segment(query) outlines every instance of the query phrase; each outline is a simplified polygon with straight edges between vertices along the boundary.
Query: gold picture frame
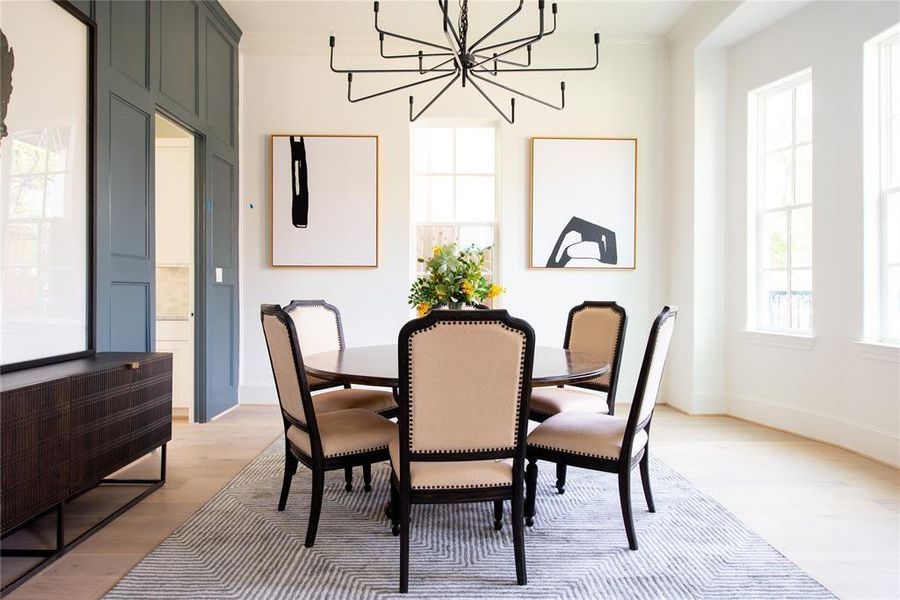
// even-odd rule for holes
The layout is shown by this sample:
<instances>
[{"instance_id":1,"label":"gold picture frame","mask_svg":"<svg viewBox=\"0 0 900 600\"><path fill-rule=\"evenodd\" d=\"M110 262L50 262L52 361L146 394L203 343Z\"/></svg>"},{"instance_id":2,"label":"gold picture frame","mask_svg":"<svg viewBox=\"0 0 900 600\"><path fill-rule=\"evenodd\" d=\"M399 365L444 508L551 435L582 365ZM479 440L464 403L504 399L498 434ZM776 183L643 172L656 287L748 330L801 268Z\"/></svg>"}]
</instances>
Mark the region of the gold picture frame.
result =
<instances>
[{"instance_id":1,"label":"gold picture frame","mask_svg":"<svg viewBox=\"0 0 900 600\"><path fill-rule=\"evenodd\" d=\"M374 269L380 266L380 226L381 218L380 211L381 207L380 198L380 137L376 134L337 134L315 133L271 133L269 137L269 230L270 238L269 251L270 265L274 268L301 269ZM275 143L277 138L291 138L291 137L314 138L369 138L375 140L375 176L374 263L370 264L276 264L275 257L275 188L274 169Z\"/></svg>"},{"instance_id":2,"label":"gold picture frame","mask_svg":"<svg viewBox=\"0 0 900 600\"><path fill-rule=\"evenodd\" d=\"M530 138L530 176L529 240L528 261L528 268L536 270L560 270L577 271L581 270L628 271L634 271L637 266L637 229L638 207L638 139L634 137L548 136L536 136ZM544 140L563 141L633 142L633 196L632 200L633 208L630 213L632 223L631 232L631 250L632 260L630 266L583 266L559 267L536 264L535 253L535 143Z\"/></svg>"}]
</instances>

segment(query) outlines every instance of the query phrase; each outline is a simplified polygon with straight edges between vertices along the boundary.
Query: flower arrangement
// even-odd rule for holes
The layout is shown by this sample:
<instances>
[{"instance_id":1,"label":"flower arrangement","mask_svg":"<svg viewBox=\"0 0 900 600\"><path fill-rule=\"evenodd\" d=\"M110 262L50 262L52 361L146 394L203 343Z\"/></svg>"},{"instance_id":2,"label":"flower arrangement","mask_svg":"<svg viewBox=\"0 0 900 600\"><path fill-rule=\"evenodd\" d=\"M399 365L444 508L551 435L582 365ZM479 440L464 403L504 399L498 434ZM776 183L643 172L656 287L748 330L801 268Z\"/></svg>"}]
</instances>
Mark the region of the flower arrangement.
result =
<instances>
[{"instance_id":1,"label":"flower arrangement","mask_svg":"<svg viewBox=\"0 0 900 600\"><path fill-rule=\"evenodd\" d=\"M433 309L444 306L458 308L498 296L505 291L500 285L488 281L483 274L486 249L478 249L473 246L460 251L454 243L434 247L430 258L419 258L418 262L424 263L426 272L412 284L408 300L410 305L415 307L419 316L423 316Z\"/></svg>"}]
</instances>

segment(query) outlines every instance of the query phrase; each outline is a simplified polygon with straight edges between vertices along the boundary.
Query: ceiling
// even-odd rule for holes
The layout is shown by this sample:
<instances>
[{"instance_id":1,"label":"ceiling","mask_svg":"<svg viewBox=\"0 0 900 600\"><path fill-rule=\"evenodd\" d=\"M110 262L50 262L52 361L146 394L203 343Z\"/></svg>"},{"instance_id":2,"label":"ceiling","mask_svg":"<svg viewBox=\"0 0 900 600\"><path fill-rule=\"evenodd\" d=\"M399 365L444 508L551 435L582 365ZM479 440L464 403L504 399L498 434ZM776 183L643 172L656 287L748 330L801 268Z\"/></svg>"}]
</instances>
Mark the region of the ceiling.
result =
<instances>
[{"instance_id":1,"label":"ceiling","mask_svg":"<svg viewBox=\"0 0 900 600\"><path fill-rule=\"evenodd\" d=\"M338 37L359 38L365 36L375 36L373 3L369 0L221 0L225 8L246 34L269 33L311 35L334 33ZM559 0L557 39L589 37L596 29L607 39L663 38L696 2L685 0ZM379 24L382 28L394 32L420 37L440 43L440 9L434 0L380 0ZM471 0L469 4L470 38L479 36L518 6L515 0ZM524 9L502 29L502 39L532 34L538 27L537 0L526 0ZM551 0L547 0L545 12L548 27L552 24L550 8ZM451 0L451 12L458 12L457 0Z\"/></svg>"}]
</instances>

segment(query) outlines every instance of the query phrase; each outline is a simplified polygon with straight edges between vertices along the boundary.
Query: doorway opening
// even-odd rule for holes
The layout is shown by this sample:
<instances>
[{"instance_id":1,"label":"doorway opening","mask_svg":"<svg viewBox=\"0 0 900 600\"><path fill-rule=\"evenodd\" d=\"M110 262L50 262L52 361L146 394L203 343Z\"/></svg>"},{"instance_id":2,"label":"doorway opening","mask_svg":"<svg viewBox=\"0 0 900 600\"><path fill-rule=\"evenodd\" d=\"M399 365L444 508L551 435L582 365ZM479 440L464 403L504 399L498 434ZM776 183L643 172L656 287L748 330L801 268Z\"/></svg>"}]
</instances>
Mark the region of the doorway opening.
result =
<instances>
[{"instance_id":1,"label":"doorway opening","mask_svg":"<svg viewBox=\"0 0 900 600\"><path fill-rule=\"evenodd\" d=\"M195 254L195 200L197 188L195 174L195 139L194 134L157 112L155 120L155 308L155 351L172 353L173 357L173 417L195 422L195 347L196 339L195 294L196 265Z\"/></svg>"}]
</instances>

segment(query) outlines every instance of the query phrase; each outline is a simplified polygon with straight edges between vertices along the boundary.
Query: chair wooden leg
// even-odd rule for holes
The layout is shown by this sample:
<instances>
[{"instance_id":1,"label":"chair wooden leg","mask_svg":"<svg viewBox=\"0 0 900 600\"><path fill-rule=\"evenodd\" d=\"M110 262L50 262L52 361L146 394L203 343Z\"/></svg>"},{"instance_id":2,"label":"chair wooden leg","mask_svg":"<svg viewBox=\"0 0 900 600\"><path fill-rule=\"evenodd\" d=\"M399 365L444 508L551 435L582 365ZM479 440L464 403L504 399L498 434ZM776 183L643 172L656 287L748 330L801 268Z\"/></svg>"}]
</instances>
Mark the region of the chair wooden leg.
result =
<instances>
[{"instance_id":1,"label":"chair wooden leg","mask_svg":"<svg viewBox=\"0 0 900 600\"><path fill-rule=\"evenodd\" d=\"M283 482L278 507L278 511L284 511L289 493L293 477L296 473L298 461L291 452L289 447L286 446L286 450Z\"/></svg>"},{"instance_id":2,"label":"chair wooden leg","mask_svg":"<svg viewBox=\"0 0 900 600\"><path fill-rule=\"evenodd\" d=\"M394 536L398 536L400 532L400 503L399 492L391 479L390 488L390 500L388 517L390 518L392 527L392 533Z\"/></svg>"},{"instance_id":3,"label":"chair wooden leg","mask_svg":"<svg viewBox=\"0 0 900 600\"><path fill-rule=\"evenodd\" d=\"M536 463L536 459L529 459L528 465L526 469L526 494L524 511L525 523L529 527L533 525L534 521L536 498L536 487L538 472L538 468Z\"/></svg>"},{"instance_id":4,"label":"chair wooden leg","mask_svg":"<svg viewBox=\"0 0 900 600\"><path fill-rule=\"evenodd\" d=\"M318 524L321 512L324 489L324 471L317 469L313 469L312 476L312 495L307 533L305 543L305 547L309 548L313 546L316 538Z\"/></svg>"},{"instance_id":5,"label":"chair wooden leg","mask_svg":"<svg viewBox=\"0 0 900 600\"><path fill-rule=\"evenodd\" d=\"M645 452L643 457L640 462L640 471L643 489L649 512L654 513L656 512L655 505L652 494L649 469L649 449L645 447Z\"/></svg>"},{"instance_id":6,"label":"chair wooden leg","mask_svg":"<svg viewBox=\"0 0 900 600\"><path fill-rule=\"evenodd\" d=\"M524 519L524 504L523 491L519 485L514 493L512 501L512 510L511 519L513 531L513 536L517 581L518 585L527 585L527 578L525 556L524 531L525 520Z\"/></svg>"},{"instance_id":7,"label":"chair wooden leg","mask_svg":"<svg viewBox=\"0 0 900 600\"><path fill-rule=\"evenodd\" d=\"M352 483L353 477L353 470L352 466L347 466L344 468L345 482L345 490L348 492L352 491L353 487Z\"/></svg>"},{"instance_id":8,"label":"chair wooden leg","mask_svg":"<svg viewBox=\"0 0 900 600\"><path fill-rule=\"evenodd\" d=\"M409 568L409 518L410 508L409 499L400 497L400 582L399 589L400 593L408 593Z\"/></svg>"},{"instance_id":9,"label":"chair wooden leg","mask_svg":"<svg viewBox=\"0 0 900 600\"><path fill-rule=\"evenodd\" d=\"M630 550L637 550L638 548L632 515L630 485L630 468L626 467L624 471L620 472L618 476L619 490L620 500L622 513Z\"/></svg>"},{"instance_id":10,"label":"chair wooden leg","mask_svg":"<svg viewBox=\"0 0 900 600\"><path fill-rule=\"evenodd\" d=\"M363 464L363 470L364 492L371 492L372 488L371 484L372 476L371 468L371 464Z\"/></svg>"},{"instance_id":11,"label":"chair wooden leg","mask_svg":"<svg viewBox=\"0 0 900 600\"><path fill-rule=\"evenodd\" d=\"M562 463L557 463L556 466L556 486L559 494L564 494L566 481L567 468L566 464Z\"/></svg>"},{"instance_id":12,"label":"chair wooden leg","mask_svg":"<svg viewBox=\"0 0 900 600\"><path fill-rule=\"evenodd\" d=\"M500 531L502 528L503 504L503 500L495 500L493 505L494 513L494 529Z\"/></svg>"}]
</instances>

